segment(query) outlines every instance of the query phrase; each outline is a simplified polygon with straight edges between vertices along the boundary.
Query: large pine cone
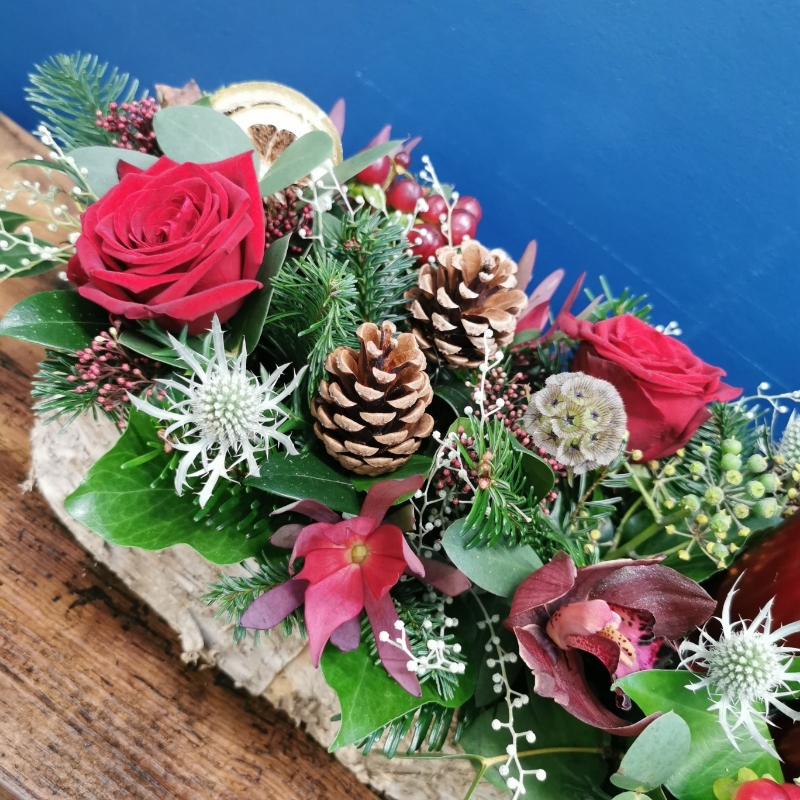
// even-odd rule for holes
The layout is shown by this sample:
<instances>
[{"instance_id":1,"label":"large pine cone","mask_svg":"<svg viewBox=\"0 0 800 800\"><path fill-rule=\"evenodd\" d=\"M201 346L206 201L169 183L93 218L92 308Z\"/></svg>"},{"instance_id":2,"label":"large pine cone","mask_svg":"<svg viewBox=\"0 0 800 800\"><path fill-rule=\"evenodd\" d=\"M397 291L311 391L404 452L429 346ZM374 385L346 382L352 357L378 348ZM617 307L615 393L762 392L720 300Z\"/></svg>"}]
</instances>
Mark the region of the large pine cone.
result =
<instances>
[{"instance_id":1,"label":"large pine cone","mask_svg":"<svg viewBox=\"0 0 800 800\"><path fill-rule=\"evenodd\" d=\"M476 241L471 241L458 248L442 247L436 253L437 264L424 264L420 269L417 286L406 292L413 318L412 329L421 348L429 360L454 368L474 368L483 363L486 350L491 358L499 347L510 344L514 335L517 318L527 302L525 292L515 289L517 266L501 249L489 250ZM486 330L491 330L492 338L485 337Z\"/></svg>"},{"instance_id":2,"label":"large pine cone","mask_svg":"<svg viewBox=\"0 0 800 800\"><path fill-rule=\"evenodd\" d=\"M359 474L374 476L394 471L407 461L433 429L433 418L424 411L432 400L433 394L425 369L426 361L412 334L404 333L393 339L396 328L391 322L384 322L380 328L372 323L363 323L356 332L361 344L359 351L346 347L339 347L328 356L326 366L331 380L321 382L318 395L312 402L311 410L316 419L314 430L329 454L347 469Z\"/></svg>"}]
</instances>

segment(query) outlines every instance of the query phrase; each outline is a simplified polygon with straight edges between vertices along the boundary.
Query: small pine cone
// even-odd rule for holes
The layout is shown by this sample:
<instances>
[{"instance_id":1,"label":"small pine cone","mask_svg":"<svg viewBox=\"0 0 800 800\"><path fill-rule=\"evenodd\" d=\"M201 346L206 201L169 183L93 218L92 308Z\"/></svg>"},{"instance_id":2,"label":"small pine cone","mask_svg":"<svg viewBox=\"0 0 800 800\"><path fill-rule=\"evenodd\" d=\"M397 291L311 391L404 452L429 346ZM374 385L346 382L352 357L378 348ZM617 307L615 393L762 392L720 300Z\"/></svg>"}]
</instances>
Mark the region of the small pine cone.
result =
<instances>
[{"instance_id":1,"label":"small pine cone","mask_svg":"<svg viewBox=\"0 0 800 800\"><path fill-rule=\"evenodd\" d=\"M498 349L511 343L515 331L517 319L527 300L525 292L515 289L517 266L502 250L489 250L476 241L470 241L459 248L446 246L436 251L437 264L424 264L419 271L418 284L406 293L413 318L412 329L421 348L430 361L444 363L451 368L474 368L483 363L486 350L491 358ZM493 333L491 339L484 336L487 329Z\"/></svg>"},{"instance_id":2,"label":"small pine cone","mask_svg":"<svg viewBox=\"0 0 800 800\"><path fill-rule=\"evenodd\" d=\"M316 420L314 427L317 437L322 440L328 453L347 469L362 475L375 476L396 470L407 461L433 429L433 418L424 411L432 400L433 394L425 369L426 361L411 333L403 333L392 339L397 328L390 322L384 322L379 329L374 323L363 323L356 332L361 344L359 351L346 347L339 347L328 356L325 367L331 378L320 383L319 394L312 402L311 410Z\"/></svg>"}]
</instances>

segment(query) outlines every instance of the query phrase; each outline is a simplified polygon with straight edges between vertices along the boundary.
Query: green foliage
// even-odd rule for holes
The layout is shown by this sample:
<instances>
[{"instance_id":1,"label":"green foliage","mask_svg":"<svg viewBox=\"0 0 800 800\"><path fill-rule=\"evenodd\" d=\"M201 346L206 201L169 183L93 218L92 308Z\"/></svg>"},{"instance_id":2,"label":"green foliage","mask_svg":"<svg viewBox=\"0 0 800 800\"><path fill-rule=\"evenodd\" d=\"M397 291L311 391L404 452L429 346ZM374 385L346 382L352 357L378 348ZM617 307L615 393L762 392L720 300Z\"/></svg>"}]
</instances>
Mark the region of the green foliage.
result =
<instances>
[{"instance_id":1,"label":"green foliage","mask_svg":"<svg viewBox=\"0 0 800 800\"><path fill-rule=\"evenodd\" d=\"M159 550L178 544L188 544L214 564L230 564L261 555L281 552L268 542L272 533L269 514L277 505L272 497L255 489L228 481L221 482L205 507L199 508L196 494L186 492L181 496L176 495L173 483L173 472L178 453L166 454L154 419L134 410L130 415L127 428L115 446L93 465L80 485L64 502L69 514L111 543L149 550Z\"/></svg>"},{"instance_id":2,"label":"green foliage","mask_svg":"<svg viewBox=\"0 0 800 800\"><path fill-rule=\"evenodd\" d=\"M89 187L96 197L101 197L119 183L118 168L120 160L144 170L156 163L157 158L152 155L135 151L129 151L111 146L89 146L76 148L69 153L74 160L79 170L85 170L85 180Z\"/></svg>"},{"instance_id":3,"label":"green foliage","mask_svg":"<svg viewBox=\"0 0 800 800\"><path fill-rule=\"evenodd\" d=\"M93 337L108 325L108 313L71 290L54 290L30 295L11 308L0 322L0 336L6 336L37 344L61 352L73 353L90 345Z\"/></svg>"},{"instance_id":4,"label":"green foliage","mask_svg":"<svg viewBox=\"0 0 800 800\"><path fill-rule=\"evenodd\" d=\"M268 348L280 359L308 365L305 381L306 395L310 401L325 373L324 366L327 357L336 347L344 345L357 346L355 331L358 325L358 294L355 277L339 262L328 255L319 256L312 253L308 257L290 260L274 279L274 295L264 331Z\"/></svg>"},{"instance_id":5,"label":"green foliage","mask_svg":"<svg viewBox=\"0 0 800 800\"><path fill-rule=\"evenodd\" d=\"M340 184L344 184L364 169L390 153L402 144L401 140L392 140L394 141L385 142L362 151L338 164L334 169L334 176Z\"/></svg>"},{"instance_id":6,"label":"green foliage","mask_svg":"<svg viewBox=\"0 0 800 800\"><path fill-rule=\"evenodd\" d=\"M98 62L98 57L78 52L71 55L61 54L53 56L44 63L34 67L35 72L29 75L31 86L26 89L26 99L35 111L41 114L52 134L68 149L92 145L107 146L112 144L113 135L103 128L96 125L96 111L107 113L111 102L129 102L135 99L138 86L137 80L129 81L128 73L121 73L115 68L107 73L109 64Z\"/></svg>"},{"instance_id":7,"label":"green foliage","mask_svg":"<svg viewBox=\"0 0 800 800\"><path fill-rule=\"evenodd\" d=\"M154 361L167 364L182 369L186 369L186 365L174 347L169 333L152 320L144 320L139 322L137 327L133 330L123 330L118 337L118 341L126 348L134 352L147 357ZM182 344L197 352L209 358L211 351L211 337L209 333L188 337L188 329L185 325L182 330L175 338Z\"/></svg>"},{"instance_id":8,"label":"green foliage","mask_svg":"<svg viewBox=\"0 0 800 800\"><path fill-rule=\"evenodd\" d=\"M413 454L406 463L393 472L375 477L357 475L351 473L350 480L356 490L367 493L372 486L385 480L395 480L420 475L427 476L432 464L432 459L426 455ZM398 498L393 504L397 506L411 498L416 492L412 492Z\"/></svg>"},{"instance_id":9,"label":"green foliage","mask_svg":"<svg viewBox=\"0 0 800 800\"><path fill-rule=\"evenodd\" d=\"M307 176L314 170L332 157L334 144L330 135L326 131L314 130L301 136L291 143L272 165L260 183L262 197L267 197L288 188Z\"/></svg>"},{"instance_id":10,"label":"green foliage","mask_svg":"<svg viewBox=\"0 0 800 800\"><path fill-rule=\"evenodd\" d=\"M770 775L780 782L782 778L779 762L761 749L757 742L746 736L741 737L739 750L734 748L720 725L716 714L707 710L711 703L705 691L693 692L685 686L693 679L687 671L649 670L630 674L616 683L646 714L674 712L687 723L691 736L691 745L687 756L666 780L666 788L679 800L708 800L712 784L720 777L735 776L740 768L748 767L760 775ZM769 741L770 735L765 724L756 721L761 732Z\"/></svg>"},{"instance_id":11,"label":"green foliage","mask_svg":"<svg viewBox=\"0 0 800 800\"><path fill-rule=\"evenodd\" d=\"M389 676L381 664L376 665L367 642L363 639L357 649L344 654L330 644L325 650L321 662L324 678L337 694L341 709L341 727L329 750L335 750L346 745L365 741L380 730L391 726L394 721L406 718L425 705L434 704L456 709L468 700L474 689L474 672L470 669L459 677L457 690L451 700L445 700L438 695L430 682L422 684L422 696L417 698L407 692Z\"/></svg>"},{"instance_id":12,"label":"green foliage","mask_svg":"<svg viewBox=\"0 0 800 800\"><path fill-rule=\"evenodd\" d=\"M254 567L248 562L242 562L241 566L247 571L246 575L232 576L221 572L218 582L208 585L209 591L199 599L218 607L215 618L225 615L226 623L234 622L233 640L235 645L247 637L247 629L240 625L241 617L255 599L269 590L289 580L288 564L289 554L271 559L263 558ZM304 618L300 610L295 610L279 624L283 636L289 636L296 627L301 636L306 635ZM257 645L261 631L254 630L253 635Z\"/></svg>"},{"instance_id":13,"label":"green foliage","mask_svg":"<svg viewBox=\"0 0 800 800\"><path fill-rule=\"evenodd\" d=\"M72 247L54 247L47 242L33 237L30 233L14 233L22 226L31 221L30 217L18 213L0 210L0 282L13 277L28 277L40 274L63 264L67 261L72 251Z\"/></svg>"},{"instance_id":14,"label":"green foliage","mask_svg":"<svg viewBox=\"0 0 800 800\"><path fill-rule=\"evenodd\" d=\"M408 254L408 241L400 225L385 215L372 213L369 208L361 208L355 211L354 220L344 217L332 253L346 268L349 273L355 276L358 293L357 314L361 320L379 324L383 321L402 322L407 318L405 293L416 282L415 258Z\"/></svg>"},{"instance_id":15,"label":"green foliage","mask_svg":"<svg viewBox=\"0 0 800 800\"><path fill-rule=\"evenodd\" d=\"M649 322L653 306L647 302L647 295L634 296L626 287L618 297L614 294L604 276L600 276L599 280L602 290L602 300L595 305L590 317L590 321L595 322L626 314L638 317L644 321ZM589 290L585 288L584 292L590 301L596 301L596 296Z\"/></svg>"}]
</instances>

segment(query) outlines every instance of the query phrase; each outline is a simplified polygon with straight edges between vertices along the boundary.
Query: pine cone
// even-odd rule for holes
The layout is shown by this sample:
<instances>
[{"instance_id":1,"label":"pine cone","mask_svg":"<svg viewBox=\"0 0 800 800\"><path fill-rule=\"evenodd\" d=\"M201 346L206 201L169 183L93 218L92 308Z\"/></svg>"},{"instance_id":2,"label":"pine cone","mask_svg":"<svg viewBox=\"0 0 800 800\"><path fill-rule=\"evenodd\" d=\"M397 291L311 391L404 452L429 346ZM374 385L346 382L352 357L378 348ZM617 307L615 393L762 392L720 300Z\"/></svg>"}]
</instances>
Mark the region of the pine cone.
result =
<instances>
[{"instance_id":1,"label":"pine cone","mask_svg":"<svg viewBox=\"0 0 800 800\"><path fill-rule=\"evenodd\" d=\"M470 241L459 248L445 246L436 252L437 264L424 264L420 269L417 286L406 292L405 297L411 300L409 307L413 317L412 329L420 347L430 361L444 363L451 368L478 367L484 360L485 350L491 358L499 347L510 344L514 335L517 317L527 302L525 292L515 289L517 266L501 249L489 250L476 241ZM491 329L493 336L487 339L484 333Z\"/></svg>"},{"instance_id":2,"label":"pine cone","mask_svg":"<svg viewBox=\"0 0 800 800\"><path fill-rule=\"evenodd\" d=\"M314 430L330 455L346 468L358 474L374 476L394 471L407 461L433 429L433 418L424 411L432 400L433 394L425 368L426 362L412 334L404 333L393 339L396 328L391 322L384 322L379 329L374 323L363 323L356 332L361 344L359 351L346 347L338 347L327 357L326 366L331 380L320 382L319 394L312 402L311 410L316 420Z\"/></svg>"}]
</instances>

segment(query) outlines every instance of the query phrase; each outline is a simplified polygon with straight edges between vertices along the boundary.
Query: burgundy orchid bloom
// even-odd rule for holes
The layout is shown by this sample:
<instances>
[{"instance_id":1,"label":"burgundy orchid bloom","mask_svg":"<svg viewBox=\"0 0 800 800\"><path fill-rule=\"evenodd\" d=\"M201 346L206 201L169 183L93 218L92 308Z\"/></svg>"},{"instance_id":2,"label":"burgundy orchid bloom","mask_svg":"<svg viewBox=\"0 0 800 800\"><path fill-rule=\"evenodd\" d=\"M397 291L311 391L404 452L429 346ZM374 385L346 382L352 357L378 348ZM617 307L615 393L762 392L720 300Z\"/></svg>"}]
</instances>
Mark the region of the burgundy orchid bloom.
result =
<instances>
[{"instance_id":1,"label":"burgundy orchid bloom","mask_svg":"<svg viewBox=\"0 0 800 800\"><path fill-rule=\"evenodd\" d=\"M613 680L634 672L654 668L663 663L675 650L672 642L706 621L714 611L715 602L698 584L653 559L639 560L621 559L578 568L566 553L560 552L548 563L523 581L514 595L510 616L504 624L517 636L521 657L534 674L536 694L555 700L574 716L588 724L616 735L637 735L652 718L632 724L606 709L592 692L585 678L582 652L595 656L604 664ZM617 705L624 709L630 708L630 699L618 690Z\"/></svg>"},{"instance_id":2,"label":"burgundy orchid bloom","mask_svg":"<svg viewBox=\"0 0 800 800\"><path fill-rule=\"evenodd\" d=\"M374 632L379 656L388 673L412 695L421 696L419 680L407 667L407 656L392 644L380 640L381 631L393 632L398 617L389 592L404 573L415 575L449 596L456 596L470 587L468 579L454 567L431 559L420 558L411 550L400 527L383 519L397 498L420 489L424 480L422 475L379 482L368 491L359 516L346 519L314 500L302 500L277 510L274 514L292 511L311 517L315 522L309 525L292 524L281 527L270 539L275 545L293 548L290 565L299 557L305 558L301 572L257 598L241 617L243 627L262 629L272 628L303 603L311 660L316 667L329 640L343 651L355 649L359 644L361 611L365 611Z\"/></svg>"}]
</instances>

